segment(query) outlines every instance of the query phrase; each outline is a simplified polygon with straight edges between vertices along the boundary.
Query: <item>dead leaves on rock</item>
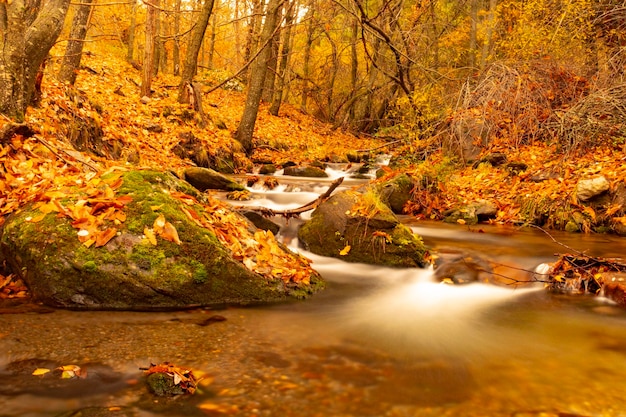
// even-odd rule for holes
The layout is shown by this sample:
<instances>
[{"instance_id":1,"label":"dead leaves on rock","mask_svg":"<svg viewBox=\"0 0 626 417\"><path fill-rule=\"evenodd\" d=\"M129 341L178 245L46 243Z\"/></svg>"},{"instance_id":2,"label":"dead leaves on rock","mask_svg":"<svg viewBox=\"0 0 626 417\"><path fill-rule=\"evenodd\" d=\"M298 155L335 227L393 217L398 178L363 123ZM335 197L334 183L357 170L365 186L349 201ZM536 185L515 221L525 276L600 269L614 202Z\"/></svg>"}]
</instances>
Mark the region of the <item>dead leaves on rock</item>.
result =
<instances>
[{"instance_id":1,"label":"dead leaves on rock","mask_svg":"<svg viewBox=\"0 0 626 417\"><path fill-rule=\"evenodd\" d=\"M94 176L79 190L84 191L84 196L75 202L66 202L70 196L76 194L75 190L64 189L47 191L37 197L33 207L42 214L32 217L27 217L27 221L34 223L41 222L49 213L57 213L57 217L66 217L71 220L70 224L77 230L77 237L80 242L87 247L101 247L107 244L111 239L117 235L117 226L121 225L126 219L126 215L123 211L124 207L133 200L130 196L116 196L115 192L122 184L121 171L104 179L98 176Z\"/></svg>"},{"instance_id":2,"label":"dead leaves on rock","mask_svg":"<svg viewBox=\"0 0 626 417\"><path fill-rule=\"evenodd\" d=\"M549 278L546 284L551 289L555 291L570 294L591 294L595 295L599 294L605 285L613 280L615 276L626 272L626 265L622 260L618 259L600 258L582 255L562 254L556 262L552 264L546 274Z\"/></svg>"},{"instance_id":3,"label":"dead leaves on rock","mask_svg":"<svg viewBox=\"0 0 626 417\"><path fill-rule=\"evenodd\" d=\"M230 250L234 258L241 261L248 269L261 275L270 278L279 279L286 283L290 282L308 284L314 272L307 259L297 254L292 253L280 246L273 233L269 231L257 230L252 234L249 229L249 224L245 218L231 211L226 204L214 199L209 199L207 204L201 206L194 197L177 192L170 194L183 203L181 209L190 221L214 234L220 242Z\"/></svg>"},{"instance_id":4,"label":"dead leaves on rock","mask_svg":"<svg viewBox=\"0 0 626 417\"><path fill-rule=\"evenodd\" d=\"M206 386L212 382L212 378L208 377L205 373L198 371L193 371L190 369L177 366L168 362L165 362L160 364L151 364L148 369L140 368L143 370L146 377L153 374L160 374L166 379L170 381L172 386L177 388L184 394L193 394L196 392L199 382L202 381Z\"/></svg>"}]
</instances>

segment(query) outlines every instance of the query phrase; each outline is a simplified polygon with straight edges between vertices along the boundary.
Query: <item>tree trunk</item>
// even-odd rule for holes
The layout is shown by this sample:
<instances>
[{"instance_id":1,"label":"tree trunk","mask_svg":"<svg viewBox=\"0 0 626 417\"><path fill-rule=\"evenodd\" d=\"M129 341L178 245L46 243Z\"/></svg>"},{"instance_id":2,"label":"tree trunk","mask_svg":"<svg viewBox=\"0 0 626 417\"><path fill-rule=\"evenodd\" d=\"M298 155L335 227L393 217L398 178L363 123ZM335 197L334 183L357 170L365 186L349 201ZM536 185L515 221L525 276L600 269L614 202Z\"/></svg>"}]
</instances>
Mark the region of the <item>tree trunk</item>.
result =
<instances>
[{"instance_id":1,"label":"tree trunk","mask_svg":"<svg viewBox=\"0 0 626 417\"><path fill-rule=\"evenodd\" d=\"M152 0L152 3L148 4L148 7L146 20L145 39L142 81L141 90L141 96L151 97L151 85L154 69L154 64L155 34L157 15L157 7L159 6L160 0Z\"/></svg>"},{"instance_id":2,"label":"tree trunk","mask_svg":"<svg viewBox=\"0 0 626 417\"><path fill-rule=\"evenodd\" d=\"M487 20L487 24L486 39L483 45L482 50L480 62L480 69L483 70L486 66L487 60L492 51L493 47L493 36L495 24L495 19L497 4L497 0L489 0L489 10Z\"/></svg>"},{"instance_id":3,"label":"tree trunk","mask_svg":"<svg viewBox=\"0 0 626 417\"><path fill-rule=\"evenodd\" d=\"M358 79L358 55L357 51L358 31L358 23L355 17L351 21L350 45L351 51L350 83L351 88L350 97L351 102L348 109L348 117L351 124L355 119L355 106L356 100L353 99L358 95L357 89Z\"/></svg>"},{"instance_id":4,"label":"tree trunk","mask_svg":"<svg viewBox=\"0 0 626 417\"><path fill-rule=\"evenodd\" d=\"M70 38L67 44L65 54L58 76L58 80L74 85L82 56L82 52L88 28L88 24L93 9L92 0L83 0L75 14L73 20L70 34Z\"/></svg>"},{"instance_id":5,"label":"tree trunk","mask_svg":"<svg viewBox=\"0 0 626 417\"><path fill-rule=\"evenodd\" d=\"M290 54L291 40L292 26L294 21L296 8L295 4L291 3L287 5L287 9L285 15L285 28L283 35L282 48L278 72L276 89L274 93L272 104L269 111L272 115L277 116L279 112L283 97L284 87L286 83L288 62Z\"/></svg>"},{"instance_id":6,"label":"tree trunk","mask_svg":"<svg viewBox=\"0 0 626 417\"><path fill-rule=\"evenodd\" d=\"M248 30L245 48L244 51L244 62L249 62L254 55L255 52L258 45L258 34L261 23L264 0L252 0L253 5L252 14L248 21ZM243 79L248 79L249 70L246 68L242 73Z\"/></svg>"},{"instance_id":7,"label":"tree trunk","mask_svg":"<svg viewBox=\"0 0 626 417\"><path fill-rule=\"evenodd\" d=\"M307 104L310 79L310 66L312 46L313 42L314 26L313 22L314 12L312 8L312 1L307 15L308 19L306 19L306 40L303 59L303 83L300 109L305 113L307 112Z\"/></svg>"},{"instance_id":8,"label":"tree trunk","mask_svg":"<svg viewBox=\"0 0 626 417\"><path fill-rule=\"evenodd\" d=\"M240 0L234 0L234 24L233 26L235 34L235 56L234 65L237 69L241 63L241 40L240 29L241 25L240 20Z\"/></svg>"},{"instance_id":9,"label":"tree trunk","mask_svg":"<svg viewBox=\"0 0 626 417\"><path fill-rule=\"evenodd\" d=\"M156 77L159 72L160 68L161 55L162 51L161 23L161 15L160 10L156 10L156 16L154 30L154 50L152 67L153 69L153 77Z\"/></svg>"},{"instance_id":10,"label":"tree trunk","mask_svg":"<svg viewBox=\"0 0 626 417\"><path fill-rule=\"evenodd\" d=\"M173 57L173 74L176 76L180 75L180 40L179 36L180 32L180 26L181 4L182 0L176 0L175 6L174 25L174 34Z\"/></svg>"},{"instance_id":11,"label":"tree trunk","mask_svg":"<svg viewBox=\"0 0 626 417\"><path fill-rule=\"evenodd\" d=\"M214 67L214 62L215 44L216 40L217 22L217 15L214 13L211 20L211 30L209 50L209 58L208 67L213 70ZM214 7L219 8L215 4ZM219 0L214 0L217 1Z\"/></svg>"},{"instance_id":12,"label":"tree trunk","mask_svg":"<svg viewBox=\"0 0 626 417\"><path fill-rule=\"evenodd\" d=\"M478 12L479 8L478 1L480 0L471 0L470 9L470 31L469 46L468 55L469 53L468 62L468 66L473 70L476 65L476 58L478 54L477 45Z\"/></svg>"},{"instance_id":13,"label":"tree trunk","mask_svg":"<svg viewBox=\"0 0 626 417\"><path fill-rule=\"evenodd\" d=\"M137 5L136 0L133 0L131 8L131 18L129 27L128 44L127 54L126 61L132 63L133 61L134 49L135 37Z\"/></svg>"},{"instance_id":14,"label":"tree trunk","mask_svg":"<svg viewBox=\"0 0 626 417\"><path fill-rule=\"evenodd\" d=\"M185 104L185 100L188 96L185 95L185 89L187 85L192 83L193 78L196 74L197 70L197 64L198 56L213 7L214 3L214 0L205 0L200 14L192 32L190 38L188 45L182 72L181 81L179 86L178 101Z\"/></svg>"},{"instance_id":15,"label":"tree trunk","mask_svg":"<svg viewBox=\"0 0 626 417\"><path fill-rule=\"evenodd\" d=\"M4 11L7 20L2 24L7 28L1 37L0 68L0 113L19 122L23 121L27 107L32 101L35 88L35 79L40 66L47 56L49 51L55 42L62 28L69 5L70 0L49 0L43 4L37 0L14 0L10 2L2 2L0 6Z\"/></svg>"},{"instance_id":16,"label":"tree trunk","mask_svg":"<svg viewBox=\"0 0 626 417\"><path fill-rule=\"evenodd\" d=\"M166 40L169 36L170 32L170 27L169 23L162 19L161 24L161 32L160 30L161 36L159 37L160 53L160 58L159 60L160 70L163 74L167 73L168 59L168 52L166 46Z\"/></svg>"},{"instance_id":17,"label":"tree trunk","mask_svg":"<svg viewBox=\"0 0 626 417\"><path fill-rule=\"evenodd\" d=\"M277 11L281 4L281 0L270 0L267 7L267 11L261 37L261 41L262 49L252 65L250 81L244 111L236 133L235 138L240 142L247 154L251 154L253 149L252 139L262 93L264 83L267 72L267 64L269 59L270 49L269 43L274 33L277 23L276 19L278 14Z\"/></svg>"},{"instance_id":18,"label":"tree trunk","mask_svg":"<svg viewBox=\"0 0 626 417\"><path fill-rule=\"evenodd\" d=\"M271 102L273 98L277 75L278 57L280 42L280 29L278 25L282 18L282 8L278 8L275 13L277 14L274 18L276 21L276 29L268 46L269 48L269 56L267 64L267 71L266 75L261 99L264 102Z\"/></svg>"}]
</instances>

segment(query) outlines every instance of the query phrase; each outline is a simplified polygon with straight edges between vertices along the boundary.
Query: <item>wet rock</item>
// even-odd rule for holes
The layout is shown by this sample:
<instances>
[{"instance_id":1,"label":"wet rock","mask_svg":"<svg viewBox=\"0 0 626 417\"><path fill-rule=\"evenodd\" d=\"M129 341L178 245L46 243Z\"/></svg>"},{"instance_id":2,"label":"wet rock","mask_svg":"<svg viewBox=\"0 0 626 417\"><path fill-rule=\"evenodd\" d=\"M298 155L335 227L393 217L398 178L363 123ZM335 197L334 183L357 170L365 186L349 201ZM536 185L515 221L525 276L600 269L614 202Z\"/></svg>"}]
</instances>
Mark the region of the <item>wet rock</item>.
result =
<instances>
[{"instance_id":1,"label":"wet rock","mask_svg":"<svg viewBox=\"0 0 626 417\"><path fill-rule=\"evenodd\" d=\"M241 191L246 190L244 186L231 179L226 176L208 168L193 167L191 168L187 168L184 172L184 179L200 191L204 191L208 189L232 191L237 190Z\"/></svg>"},{"instance_id":2,"label":"wet rock","mask_svg":"<svg viewBox=\"0 0 626 417\"><path fill-rule=\"evenodd\" d=\"M323 169L316 167L312 166L304 167L291 166L284 169L284 175L288 176L305 177L325 178L329 176Z\"/></svg>"},{"instance_id":3,"label":"wet rock","mask_svg":"<svg viewBox=\"0 0 626 417\"><path fill-rule=\"evenodd\" d=\"M291 296L302 298L314 288L319 289L324 285L316 273L311 278L311 284L286 284L281 278L262 276L248 268L241 259L236 259L228 248L221 243L213 232L191 220L181 209L183 203L170 195L174 190L193 195L200 200L204 197L188 184L171 175L149 171L131 171L122 175L123 183L117 191L117 196L129 196L133 199L124 206L125 222L116 225L117 234L104 247L85 246L78 240L76 229L71 226L69 219L49 212L39 223L25 220L42 214L37 210L28 207L8 218L0 232L0 262L5 262L28 285L34 300L49 306L79 309L115 309L138 310L171 309L205 305L244 304L284 300ZM159 238L156 247L143 236L145 227L151 227L160 212L176 229L180 239L180 244ZM279 251L282 259L293 259L294 264L301 261L285 248L278 246L271 250ZM202 206L185 204L185 208L201 214L205 210ZM254 239L252 233L239 238ZM155 213L150 207L159 207L159 213ZM240 215L232 212L233 219Z\"/></svg>"},{"instance_id":4,"label":"wet rock","mask_svg":"<svg viewBox=\"0 0 626 417\"><path fill-rule=\"evenodd\" d=\"M479 199L469 205L458 208L451 209L445 212L444 213L444 222L451 223L461 223L471 225L476 224L481 221L485 221L496 216L498 210L496 205L492 202L483 199Z\"/></svg>"},{"instance_id":5,"label":"wet rock","mask_svg":"<svg viewBox=\"0 0 626 417\"><path fill-rule=\"evenodd\" d=\"M128 386L124 375L117 373L109 366L97 363L78 364L82 373L80 377L62 378L62 371L58 368L69 364L58 363L50 360L32 358L9 363L0 373L0 395L15 395L32 394L45 397L68 398L79 398L91 395L118 391ZM33 371L43 368L51 371L41 375L32 375Z\"/></svg>"},{"instance_id":6,"label":"wet rock","mask_svg":"<svg viewBox=\"0 0 626 417\"><path fill-rule=\"evenodd\" d=\"M411 200L412 195L412 191L415 185L413 179L406 174L402 174L395 177L391 180L383 184L380 188L380 193L382 198L392 210L394 213L399 214L403 213L404 207L407 202Z\"/></svg>"},{"instance_id":7,"label":"wet rock","mask_svg":"<svg viewBox=\"0 0 626 417\"><path fill-rule=\"evenodd\" d=\"M602 288L602 294L607 298L613 301L622 307L626 307L626 273L619 273L617 274L613 274L610 278L606 279Z\"/></svg>"},{"instance_id":8,"label":"wet rock","mask_svg":"<svg viewBox=\"0 0 626 417\"><path fill-rule=\"evenodd\" d=\"M256 211L248 210L244 210L240 212L253 223L257 228L270 231L275 235L281 230L279 225L264 217Z\"/></svg>"},{"instance_id":9,"label":"wet rock","mask_svg":"<svg viewBox=\"0 0 626 417\"><path fill-rule=\"evenodd\" d=\"M146 383L149 389L154 395L159 396L172 396L181 395L185 393L183 389L180 384L176 384L174 380L174 376L166 373L162 373L152 373L146 377Z\"/></svg>"},{"instance_id":10,"label":"wet rock","mask_svg":"<svg viewBox=\"0 0 626 417\"><path fill-rule=\"evenodd\" d=\"M610 185L607 179L603 176L601 176L591 179L587 179L578 181L576 188L577 197L579 201L587 201L609 190Z\"/></svg>"},{"instance_id":11,"label":"wet rock","mask_svg":"<svg viewBox=\"0 0 626 417\"><path fill-rule=\"evenodd\" d=\"M407 227L401 224L391 210L380 199L374 190L370 190L363 194L352 191L343 191L335 194L315 209L310 220L302 225L298 232L298 237L308 250L319 255L335 257L350 262L361 262L365 263L407 267L423 266L425 262L423 258L426 250L420 238Z\"/></svg>"},{"instance_id":12,"label":"wet rock","mask_svg":"<svg viewBox=\"0 0 626 417\"><path fill-rule=\"evenodd\" d=\"M466 252L444 252L438 253L439 257L435 265L434 277L440 281L448 280L455 284L465 284L473 282L489 282L492 275L492 268L489 262L485 259L477 255Z\"/></svg>"},{"instance_id":13,"label":"wet rock","mask_svg":"<svg viewBox=\"0 0 626 417\"><path fill-rule=\"evenodd\" d=\"M275 173L277 169L275 165L271 164L264 164L260 169L259 174L264 175L271 175Z\"/></svg>"}]
</instances>

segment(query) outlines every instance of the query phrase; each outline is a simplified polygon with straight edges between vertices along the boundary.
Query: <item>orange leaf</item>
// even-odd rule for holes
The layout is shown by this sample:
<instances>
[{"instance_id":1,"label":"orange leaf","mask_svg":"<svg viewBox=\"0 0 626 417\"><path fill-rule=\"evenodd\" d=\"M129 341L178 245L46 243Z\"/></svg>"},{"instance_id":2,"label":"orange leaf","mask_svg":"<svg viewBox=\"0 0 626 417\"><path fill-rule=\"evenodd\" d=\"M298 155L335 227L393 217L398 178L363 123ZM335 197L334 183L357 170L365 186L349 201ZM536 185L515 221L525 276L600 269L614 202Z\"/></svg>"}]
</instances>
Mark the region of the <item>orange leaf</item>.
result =
<instances>
[{"instance_id":1,"label":"orange leaf","mask_svg":"<svg viewBox=\"0 0 626 417\"><path fill-rule=\"evenodd\" d=\"M104 231L98 233L96 237L95 247L101 247L107 244L117 233L117 229L115 228L109 228Z\"/></svg>"},{"instance_id":2,"label":"orange leaf","mask_svg":"<svg viewBox=\"0 0 626 417\"><path fill-rule=\"evenodd\" d=\"M179 238L176 228L169 222L166 222L164 226L163 230L160 234L161 237L166 240L176 243L180 245L182 242Z\"/></svg>"}]
</instances>

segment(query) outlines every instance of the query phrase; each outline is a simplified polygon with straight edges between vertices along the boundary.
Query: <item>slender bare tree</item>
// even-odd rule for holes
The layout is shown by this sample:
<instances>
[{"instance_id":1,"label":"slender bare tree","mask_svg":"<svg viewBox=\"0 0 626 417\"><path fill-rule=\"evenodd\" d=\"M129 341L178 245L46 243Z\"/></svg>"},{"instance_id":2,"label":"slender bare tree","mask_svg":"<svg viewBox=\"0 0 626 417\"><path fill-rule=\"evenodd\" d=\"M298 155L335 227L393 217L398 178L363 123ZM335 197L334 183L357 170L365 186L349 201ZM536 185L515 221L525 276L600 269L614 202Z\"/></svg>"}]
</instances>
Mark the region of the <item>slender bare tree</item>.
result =
<instances>
[{"instance_id":1,"label":"slender bare tree","mask_svg":"<svg viewBox=\"0 0 626 417\"><path fill-rule=\"evenodd\" d=\"M64 57L62 63L58 76L58 80L74 85L80 65L84 43L88 28L90 18L93 9L92 0L82 0L74 16L70 33L70 38L67 44Z\"/></svg>"}]
</instances>

